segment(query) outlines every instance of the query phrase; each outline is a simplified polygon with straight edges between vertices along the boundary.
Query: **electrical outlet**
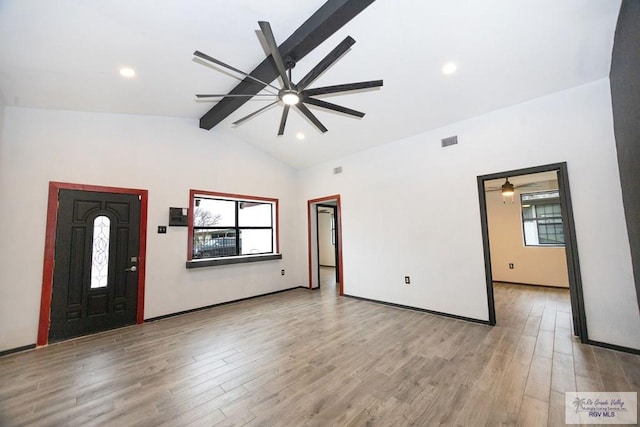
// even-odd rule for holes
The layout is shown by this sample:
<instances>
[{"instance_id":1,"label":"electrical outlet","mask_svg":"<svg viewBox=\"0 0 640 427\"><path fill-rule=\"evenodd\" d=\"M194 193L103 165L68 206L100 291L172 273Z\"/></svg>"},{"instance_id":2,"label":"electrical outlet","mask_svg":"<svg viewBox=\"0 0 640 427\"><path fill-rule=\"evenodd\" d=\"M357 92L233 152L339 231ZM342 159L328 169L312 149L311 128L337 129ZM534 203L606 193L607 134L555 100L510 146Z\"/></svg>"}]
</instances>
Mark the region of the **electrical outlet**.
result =
<instances>
[{"instance_id":1,"label":"electrical outlet","mask_svg":"<svg viewBox=\"0 0 640 427\"><path fill-rule=\"evenodd\" d=\"M410 284L410 276L405 276L404 279L405 280L405 284Z\"/></svg>"},{"instance_id":2,"label":"electrical outlet","mask_svg":"<svg viewBox=\"0 0 640 427\"><path fill-rule=\"evenodd\" d=\"M285 271L283 268L281 271L281 275L284 276L285 275Z\"/></svg>"},{"instance_id":3,"label":"electrical outlet","mask_svg":"<svg viewBox=\"0 0 640 427\"><path fill-rule=\"evenodd\" d=\"M509 263L509 269L514 269L514 263Z\"/></svg>"}]
</instances>

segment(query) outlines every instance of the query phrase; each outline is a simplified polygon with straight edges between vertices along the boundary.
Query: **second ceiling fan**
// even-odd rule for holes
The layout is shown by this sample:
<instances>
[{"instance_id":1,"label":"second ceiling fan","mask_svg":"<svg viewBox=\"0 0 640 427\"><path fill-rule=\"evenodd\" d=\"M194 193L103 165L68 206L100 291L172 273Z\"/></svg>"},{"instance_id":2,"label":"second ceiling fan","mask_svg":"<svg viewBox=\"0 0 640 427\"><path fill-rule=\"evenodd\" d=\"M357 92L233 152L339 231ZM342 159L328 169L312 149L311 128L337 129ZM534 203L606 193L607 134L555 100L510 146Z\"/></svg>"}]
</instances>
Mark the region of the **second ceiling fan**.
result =
<instances>
[{"instance_id":1,"label":"second ceiling fan","mask_svg":"<svg viewBox=\"0 0 640 427\"><path fill-rule=\"evenodd\" d=\"M273 102L234 122L233 125L239 125L281 101L284 105L279 128L278 135L283 135L290 108L294 107L310 120L323 133L328 130L304 104L308 104L361 118L365 113L325 101L313 96L331 94L383 86L383 80L377 80L344 84L308 89L306 88L314 81L329 67L335 62L355 43L354 39L348 36L312 69L295 85L291 80L290 70L296 65L294 59L287 57L286 64L281 56L269 22L259 21L259 25L276 68L284 86L283 88L279 88L267 82L262 81L253 76L199 51L194 51L194 56L223 67L240 74L277 91L277 93L250 95L252 94L197 94L196 98L248 97L259 96L276 97Z\"/></svg>"}]
</instances>

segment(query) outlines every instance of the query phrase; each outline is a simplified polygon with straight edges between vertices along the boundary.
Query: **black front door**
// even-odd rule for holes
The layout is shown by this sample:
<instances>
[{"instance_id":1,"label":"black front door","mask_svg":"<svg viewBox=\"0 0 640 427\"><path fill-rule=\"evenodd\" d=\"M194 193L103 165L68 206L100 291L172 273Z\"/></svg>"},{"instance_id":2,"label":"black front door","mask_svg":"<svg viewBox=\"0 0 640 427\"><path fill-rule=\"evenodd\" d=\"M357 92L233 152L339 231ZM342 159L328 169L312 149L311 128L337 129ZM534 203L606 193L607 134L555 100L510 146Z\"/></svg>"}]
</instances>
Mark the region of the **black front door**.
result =
<instances>
[{"instance_id":1,"label":"black front door","mask_svg":"<svg viewBox=\"0 0 640 427\"><path fill-rule=\"evenodd\" d=\"M53 280L49 336L51 342L136 323L137 306L140 211L140 199L138 195L61 189L58 196L58 206L55 249L55 262Z\"/></svg>"}]
</instances>

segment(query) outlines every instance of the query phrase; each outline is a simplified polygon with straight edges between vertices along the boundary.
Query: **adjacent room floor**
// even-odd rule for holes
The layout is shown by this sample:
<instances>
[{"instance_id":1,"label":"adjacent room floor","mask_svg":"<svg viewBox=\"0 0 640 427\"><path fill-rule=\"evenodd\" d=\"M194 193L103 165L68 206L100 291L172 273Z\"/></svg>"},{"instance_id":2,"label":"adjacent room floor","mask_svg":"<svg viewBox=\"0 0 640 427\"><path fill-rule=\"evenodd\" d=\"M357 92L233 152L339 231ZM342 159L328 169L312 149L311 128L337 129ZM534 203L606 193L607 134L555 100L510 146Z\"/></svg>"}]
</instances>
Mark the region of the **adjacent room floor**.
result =
<instances>
[{"instance_id":1,"label":"adjacent room floor","mask_svg":"<svg viewBox=\"0 0 640 427\"><path fill-rule=\"evenodd\" d=\"M568 291L517 285L495 284L498 325L493 327L337 296L333 271L324 269L321 291L298 289L103 333L0 358L0 425L127 425L153 426L166 425L302 425L333 426L370 424L383 426L455 424L464 426L510 424L541 426L564 425L566 391L638 391L640 383L640 357L581 344L571 336Z\"/></svg>"}]
</instances>

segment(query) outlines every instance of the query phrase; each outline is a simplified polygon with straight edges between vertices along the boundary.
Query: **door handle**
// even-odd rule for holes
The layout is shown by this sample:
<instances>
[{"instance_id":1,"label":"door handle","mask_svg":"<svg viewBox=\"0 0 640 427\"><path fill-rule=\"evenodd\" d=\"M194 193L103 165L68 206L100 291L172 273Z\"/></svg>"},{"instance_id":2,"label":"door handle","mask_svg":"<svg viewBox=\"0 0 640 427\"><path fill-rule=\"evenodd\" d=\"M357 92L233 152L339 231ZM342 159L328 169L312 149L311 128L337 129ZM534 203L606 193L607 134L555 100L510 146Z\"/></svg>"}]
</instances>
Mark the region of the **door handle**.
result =
<instances>
[{"instance_id":1,"label":"door handle","mask_svg":"<svg viewBox=\"0 0 640 427\"><path fill-rule=\"evenodd\" d=\"M136 266L132 266L129 268L125 269L125 271L129 271L133 272L137 271L137 267Z\"/></svg>"}]
</instances>

